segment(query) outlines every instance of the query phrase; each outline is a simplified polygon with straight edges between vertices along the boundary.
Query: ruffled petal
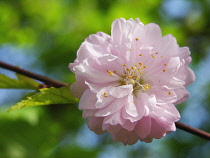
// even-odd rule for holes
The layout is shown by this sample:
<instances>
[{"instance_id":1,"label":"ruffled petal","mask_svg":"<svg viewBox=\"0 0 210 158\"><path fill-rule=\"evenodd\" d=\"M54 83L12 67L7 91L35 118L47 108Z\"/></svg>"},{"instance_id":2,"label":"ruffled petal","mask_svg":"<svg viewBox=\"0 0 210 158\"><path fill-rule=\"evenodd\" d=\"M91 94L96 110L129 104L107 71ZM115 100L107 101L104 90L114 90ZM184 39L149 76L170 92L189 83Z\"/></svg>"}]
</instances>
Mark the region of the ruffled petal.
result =
<instances>
[{"instance_id":1,"label":"ruffled petal","mask_svg":"<svg viewBox=\"0 0 210 158\"><path fill-rule=\"evenodd\" d=\"M195 75L193 71L189 68L187 66L186 70L185 74L186 72L185 86L186 87L190 84L195 81Z\"/></svg>"},{"instance_id":2,"label":"ruffled petal","mask_svg":"<svg viewBox=\"0 0 210 158\"><path fill-rule=\"evenodd\" d=\"M138 139L137 135L133 132L128 131L122 128L121 131L117 132L119 133L113 134L112 135L113 140L117 142L121 142L125 145L130 145L135 144L138 140Z\"/></svg>"},{"instance_id":3,"label":"ruffled petal","mask_svg":"<svg viewBox=\"0 0 210 158\"><path fill-rule=\"evenodd\" d=\"M96 109L95 105L97 100L96 95L95 97L95 93L92 92L88 89L87 89L82 96L79 103L79 108L80 110L85 109Z\"/></svg>"},{"instance_id":4,"label":"ruffled petal","mask_svg":"<svg viewBox=\"0 0 210 158\"><path fill-rule=\"evenodd\" d=\"M178 56L178 52L177 54L179 47L177 43L176 38L174 37L170 34L169 34L164 36L158 41L157 42L155 46L156 50L159 54L160 54L165 57L173 57Z\"/></svg>"},{"instance_id":5,"label":"ruffled petal","mask_svg":"<svg viewBox=\"0 0 210 158\"><path fill-rule=\"evenodd\" d=\"M112 24L111 37L113 42L117 44L120 44L121 42L122 37L124 29L125 23L126 25L126 20L122 18L115 20Z\"/></svg>"},{"instance_id":6,"label":"ruffled petal","mask_svg":"<svg viewBox=\"0 0 210 158\"><path fill-rule=\"evenodd\" d=\"M158 41L161 39L162 35L161 29L160 28L157 24L151 23L144 26L145 31L145 35L144 40L143 38L145 44L148 45L153 45Z\"/></svg>"},{"instance_id":7,"label":"ruffled petal","mask_svg":"<svg viewBox=\"0 0 210 158\"><path fill-rule=\"evenodd\" d=\"M185 101L189 98L189 92L186 92L188 91L184 88L178 88L180 89L176 89L175 92L177 96L177 101L173 104L180 104Z\"/></svg>"},{"instance_id":8,"label":"ruffled petal","mask_svg":"<svg viewBox=\"0 0 210 158\"><path fill-rule=\"evenodd\" d=\"M125 110L127 114L133 117L137 117L138 115L137 109L135 103L134 105L133 95L129 95L128 98L128 102L125 106Z\"/></svg>"},{"instance_id":9,"label":"ruffled petal","mask_svg":"<svg viewBox=\"0 0 210 158\"><path fill-rule=\"evenodd\" d=\"M142 119L138 121L137 126L136 124L135 129L134 131L139 138L142 139L146 138L149 134L151 130L151 118L149 117L143 117Z\"/></svg>"},{"instance_id":10,"label":"ruffled petal","mask_svg":"<svg viewBox=\"0 0 210 158\"><path fill-rule=\"evenodd\" d=\"M155 106L154 111L149 115L154 119L160 124L162 124L163 127L167 127L167 126L172 124L174 122L178 121L180 119L180 115L178 111L173 104L167 104L163 105L159 105Z\"/></svg>"},{"instance_id":11,"label":"ruffled petal","mask_svg":"<svg viewBox=\"0 0 210 158\"><path fill-rule=\"evenodd\" d=\"M82 85L81 85L77 82L73 83L72 83L70 87L70 91L73 96L79 99L79 97L80 99L86 89L86 86Z\"/></svg>"},{"instance_id":12,"label":"ruffled petal","mask_svg":"<svg viewBox=\"0 0 210 158\"><path fill-rule=\"evenodd\" d=\"M103 87L102 85L94 84L90 83L85 81L85 83L89 88L92 92L97 93L102 89L100 88L104 88Z\"/></svg>"},{"instance_id":13,"label":"ruffled petal","mask_svg":"<svg viewBox=\"0 0 210 158\"><path fill-rule=\"evenodd\" d=\"M103 123L102 129L103 131L107 131L113 134L115 134L119 132L120 132L121 128L122 129L121 125L117 124L119 125L104 124Z\"/></svg>"},{"instance_id":14,"label":"ruffled petal","mask_svg":"<svg viewBox=\"0 0 210 158\"><path fill-rule=\"evenodd\" d=\"M100 83L115 82L115 81L117 82L119 78L118 76L111 76L106 72L105 71L103 72L100 71L89 67L88 66L87 64L83 65L81 64L74 67L75 74L76 73L78 73L76 74L83 78L86 78L86 81L89 82L97 84Z\"/></svg>"},{"instance_id":15,"label":"ruffled petal","mask_svg":"<svg viewBox=\"0 0 210 158\"><path fill-rule=\"evenodd\" d=\"M164 89L162 89L162 90L154 92L157 99L157 104L161 105L165 104L174 103L177 101L177 96L175 92L170 90Z\"/></svg>"},{"instance_id":16,"label":"ruffled petal","mask_svg":"<svg viewBox=\"0 0 210 158\"><path fill-rule=\"evenodd\" d=\"M102 55L104 51L102 48L103 47L97 46L95 46L89 43L85 42L83 43L82 44L77 52L77 58L78 62L81 62L91 56L94 57L92 56L98 57ZM101 51L97 51L100 49L101 47Z\"/></svg>"},{"instance_id":17,"label":"ruffled petal","mask_svg":"<svg viewBox=\"0 0 210 158\"><path fill-rule=\"evenodd\" d=\"M165 127L161 126L161 124L157 123L155 119L151 119L151 130L149 136L152 138L159 139L166 135L166 131Z\"/></svg>"},{"instance_id":18,"label":"ruffled petal","mask_svg":"<svg viewBox=\"0 0 210 158\"><path fill-rule=\"evenodd\" d=\"M108 116L112 114L118 112L116 113L120 113L119 111L124 105L125 107L125 103L126 99L124 98L122 99L115 99L109 104L103 108L100 108L96 114L96 116L101 117Z\"/></svg>"},{"instance_id":19,"label":"ruffled petal","mask_svg":"<svg viewBox=\"0 0 210 158\"><path fill-rule=\"evenodd\" d=\"M87 119L88 127L90 130L95 132L95 133L100 135L101 134L105 132L102 130L102 126L103 120L104 118L90 117Z\"/></svg>"},{"instance_id":20,"label":"ruffled petal","mask_svg":"<svg viewBox=\"0 0 210 158\"><path fill-rule=\"evenodd\" d=\"M133 86L131 85L125 85L117 87L112 87L109 91L109 93L113 96L117 98L122 98L126 96L127 96L132 93L133 89Z\"/></svg>"},{"instance_id":21,"label":"ruffled petal","mask_svg":"<svg viewBox=\"0 0 210 158\"><path fill-rule=\"evenodd\" d=\"M138 122L139 121L132 122L128 120L125 122L126 123L122 125L123 128L129 131L133 131L135 127Z\"/></svg>"},{"instance_id":22,"label":"ruffled petal","mask_svg":"<svg viewBox=\"0 0 210 158\"><path fill-rule=\"evenodd\" d=\"M104 118L103 124L118 125L118 124L121 125L125 124L126 119L125 121L121 116L120 112L117 112Z\"/></svg>"},{"instance_id":23,"label":"ruffled petal","mask_svg":"<svg viewBox=\"0 0 210 158\"><path fill-rule=\"evenodd\" d=\"M190 55L190 51L188 47L181 47L180 49L179 47L178 55L179 57L184 59L186 62L185 61L185 66L188 66L191 60L189 59Z\"/></svg>"},{"instance_id":24,"label":"ruffled petal","mask_svg":"<svg viewBox=\"0 0 210 158\"><path fill-rule=\"evenodd\" d=\"M102 32L98 32L97 34L93 34L89 35L89 36L85 41L91 44L96 45L102 46L105 47L111 43L109 41L111 37L108 35Z\"/></svg>"},{"instance_id":25,"label":"ruffled petal","mask_svg":"<svg viewBox=\"0 0 210 158\"><path fill-rule=\"evenodd\" d=\"M83 109L82 117L85 118L91 117L95 117L95 113L99 110L96 109L95 110L93 109Z\"/></svg>"}]
</instances>

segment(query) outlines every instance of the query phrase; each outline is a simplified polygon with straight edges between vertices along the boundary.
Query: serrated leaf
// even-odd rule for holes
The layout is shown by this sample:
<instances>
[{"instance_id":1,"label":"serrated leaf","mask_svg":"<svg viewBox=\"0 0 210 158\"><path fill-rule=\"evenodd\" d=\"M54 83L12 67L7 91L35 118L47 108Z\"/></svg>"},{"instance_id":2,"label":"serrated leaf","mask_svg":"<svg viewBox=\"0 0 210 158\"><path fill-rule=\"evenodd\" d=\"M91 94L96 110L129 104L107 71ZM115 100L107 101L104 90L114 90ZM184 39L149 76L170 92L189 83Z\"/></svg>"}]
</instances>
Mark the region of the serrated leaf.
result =
<instances>
[{"instance_id":1,"label":"serrated leaf","mask_svg":"<svg viewBox=\"0 0 210 158\"><path fill-rule=\"evenodd\" d=\"M29 97L28 96L26 100L23 100L19 102L15 105L10 108L9 111L22 108L34 106L48 105L55 104L65 104L74 103L78 102L78 99L74 98L71 94L69 88L69 86L65 86L67 87L56 88L52 87L50 88L46 88L40 89L40 93L36 93L35 95Z\"/></svg>"},{"instance_id":2,"label":"serrated leaf","mask_svg":"<svg viewBox=\"0 0 210 158\"><path fill-rule=\"evenodd\" d=\"M40 83L28 77L18 74L16 74L17 78L18 79L14 79L2 74L0 74L0 88L15 89L36 89L36 91L39 87Z\"/></svg>"},{"instance_id":3,"label":"serrated leaf","mask_svg":"<svg viewBox=\"0 0 210 158\"><path fill-rule=\"evenodd\" d=\"M27 100L27 98L32 96L36 94L38 91L32 91L34 92L25 93L27 94L23 95L21 99L23 100Z\"/></svg>"}]
</instances>

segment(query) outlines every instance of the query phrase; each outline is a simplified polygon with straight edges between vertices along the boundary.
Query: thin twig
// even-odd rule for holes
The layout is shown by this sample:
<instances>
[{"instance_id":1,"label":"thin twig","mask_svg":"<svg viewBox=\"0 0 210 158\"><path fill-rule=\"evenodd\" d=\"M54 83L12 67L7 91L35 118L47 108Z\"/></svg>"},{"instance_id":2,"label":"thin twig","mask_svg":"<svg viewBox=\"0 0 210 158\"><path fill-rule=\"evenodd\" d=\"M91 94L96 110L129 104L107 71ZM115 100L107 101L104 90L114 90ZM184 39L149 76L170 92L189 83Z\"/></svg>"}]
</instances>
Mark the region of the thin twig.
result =
<instances>
[{"instance_id":1,"label":"thin twig","mask_svg":"<svg viewBox=\"0 0 210 158\"><path fill-rule=\"evenodd\" d=\"M50 85L51 87L51 85L55 87L60 87L67 86L67 84L62 82L57 81L47 77L34 73L28 71L21 68L16 67L6 63L0 61L0 67L13 71L18 73L35 79L43 82L49 86ZM204 131L192 127L184 124L180 122L176 122L176 127L180 129L190 133L194 135L198 136L207 140L210 140L210 133L208 133Z\"/></svg>"},{"instance_id":2,"label":"thin twig","mask_svg":"<svg viewBox=\"0 0 210 158\"><path fill-rule=\"evenodd\" d=\"M46 84L51 86L51 85L58 88L59 87L67 86L67 84L62 82L57 81L47 77L34 73L31 72L15 66L13 66L4 62L0 61L0 67L10 70L15 72L29 77L43 82Z\"/></svg>"},{"instance_id":3,"label":"thin twig","mask_svg":"<svg viewBox=\"0 0 210 158\"><path fill-rule=\"evenodd\" d=\"M210 133L208 133L204 131L200 130L196 128L194 128L190 126L184 124L180 122L176 122L175 125L176 123L176 127L187 132L191 133L192 134L208 140L210 141Z\"/></svg>"}]
</instances>

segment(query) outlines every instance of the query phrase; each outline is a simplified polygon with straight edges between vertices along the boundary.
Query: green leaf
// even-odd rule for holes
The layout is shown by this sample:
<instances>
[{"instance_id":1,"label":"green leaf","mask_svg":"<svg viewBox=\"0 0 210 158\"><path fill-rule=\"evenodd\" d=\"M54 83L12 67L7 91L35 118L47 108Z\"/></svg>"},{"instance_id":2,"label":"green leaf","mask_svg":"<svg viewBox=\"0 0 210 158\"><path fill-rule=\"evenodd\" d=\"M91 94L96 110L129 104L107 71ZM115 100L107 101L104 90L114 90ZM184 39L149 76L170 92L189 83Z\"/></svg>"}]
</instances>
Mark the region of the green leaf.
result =
<instances>
[{"instance_id":1,"label":"green leaf","mask_svg":"<svg viewBox=\"0 0 210 158\"><path fill-rule=\"evenodd\" d=\"M26 100L23 100L19 102L15 105L10 108L9 111L22 108L34 106L48 105L55 104L65 104L74 103L78 102L78 99L74 98L71 94L69 88L69 86L65 86L67 87L56 88L52 87L50 88L46 88L40 89L40 93L36 93L35 95L29 97L28 96Z\"/></svg>"},{"instance_id":2,"label":"green leaf","mask_svg":"<svg viewBox=\"0 0 210 158\"><path fill-rule=\"evenodd\" d=\"M26 94L22 96L21 100L27 100L27 98L32 96L39 92L39 89L38 91L34 91L27 93Z\"/></svg>"},{"instance_id":3,"label":"green leaf","mask_svg":"<svg viewBox=\"0 0 210 158\"><path fill-rule=\"evenodd\" d=\"M0 74L0 88L15 89L33 89L37 90L39 87L40 83L28 77L18 74L16 74L17 78L18 79L14 79L2 74Z\"/></svg>"}]
</instances>

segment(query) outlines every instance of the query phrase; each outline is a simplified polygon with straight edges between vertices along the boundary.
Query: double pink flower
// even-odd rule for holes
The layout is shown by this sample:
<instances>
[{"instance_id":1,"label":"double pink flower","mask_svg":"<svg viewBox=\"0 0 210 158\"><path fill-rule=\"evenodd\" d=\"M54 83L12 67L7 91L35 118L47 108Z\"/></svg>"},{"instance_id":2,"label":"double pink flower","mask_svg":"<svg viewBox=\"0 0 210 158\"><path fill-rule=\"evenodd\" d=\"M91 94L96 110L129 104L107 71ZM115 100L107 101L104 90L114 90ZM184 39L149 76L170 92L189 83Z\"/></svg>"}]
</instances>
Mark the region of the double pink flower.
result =
<instances>
[{"instance_id":1,"label":"double pink flower","mask_svg":"<svg viewBox=\"0 0 210 158\"><path fill-rule=\"evenodd\" d=\"M76 75L76 83L71 84L71 92L75 97L80 98L79 109L83 110L83 117L87 119L88 127L97 134L101 134L107 131L111 134L113 140L121 142L125 145L135 143L139 140L147 142L151 142L153 138L159 139L171 131L175 131L176 128L174 123L180 119L180 115L175 106L175 104L181 103L187 99L189 94L186 90L187 86L194 81L195 77L191 69L187 67L191 61L190 52L187 47L179 47L175 38L171 35L162 36L161 31L158 25L152 23L145 25L138 20L131 19L127 20L121 18L114 21L112 25L112 31L110 36L102 32L90 35L81 45L77 53L77 58L74 63L70 63L69 67Z\"/></svg>"}]
</instances>

